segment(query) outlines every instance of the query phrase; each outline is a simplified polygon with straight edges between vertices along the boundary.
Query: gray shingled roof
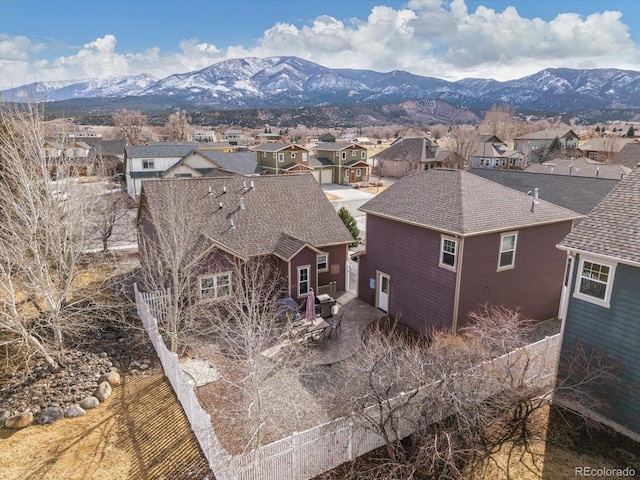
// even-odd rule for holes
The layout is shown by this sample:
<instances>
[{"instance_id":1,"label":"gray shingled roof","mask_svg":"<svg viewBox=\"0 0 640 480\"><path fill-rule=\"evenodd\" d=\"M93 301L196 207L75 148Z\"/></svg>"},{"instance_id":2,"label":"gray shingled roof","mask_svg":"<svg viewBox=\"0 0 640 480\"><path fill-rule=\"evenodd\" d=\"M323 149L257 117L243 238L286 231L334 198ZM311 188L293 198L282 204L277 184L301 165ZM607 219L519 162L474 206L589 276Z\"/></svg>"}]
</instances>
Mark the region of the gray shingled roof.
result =
<instances>
[{"instance_id":1,"label":"gray shingled roof","mask_svg":"<svg viewBox=\"0 0 640 480\"><path fill-rule=\"evenodd\" d=\"M253 152L225 152L213 150L198 150L198 152L205 156L221 167L223 169L234 172L244 174L253 174L260 173L262 170Z\"/></svg>"},{"instance_id":2,"label":"gray shingled roof","mask_svg":"<svg viewBox=\"0 0 640 480\"><path fill-rule=\"evenodd\" d=\"M465 171L448 169L430 169L403 178L359 208L364 212L383 216L441 231L462 235L472 235L484 232L512 229L546 223L552 223L580 218L580 214L542 200L535 207L534 212L531 212L532 197Z\"/></svg>"},{"instance_id":3,"label":"gray shingled roof","mask_svg":"<svg viewBox=\"0 0 640 480\"><path fill-rule=\"evenodd\" d=\"M582 214L586 215L608 194L620 180L614 179L572 176L564 175L549 175L511 170L475 168L470 170L471 173L513 189L526 193L537 187L539 188L539 198Z\"/></svg>"},{"instance_id":4,"label":"gray shingled roof","mask_svg":"<svg viewBox=\"0 0 640 480\"><path fill-rule=\"evenodd\" d=\"M268 143L264 143L254 148L254 151L258 151L275 152L285 149L293 145L299 148L305 148L298 145L290 143L278 142L270 142Z\"/></svg>"},{"instance_id":5,"label":"gray shingled roof","mask_svg":"<svg viewBox=\"0 0 640 480\"><path fill-rule=\"evenodd\" d=\"M198 149L198 143L170 143L157 143L146 145L126 146L125 150L127 157L143 158L174 157L183 157L192 151Z\"/></svg>"},{"instance_id":6,"label":"gray shingled roof","mask_svg":"<svg viewBox=\"0 0 640 480\"><path fill-rule=\"evenodd\" d=\"M538 139L552 140L557 137L561 138L571 133L576 137L578 137L578 135L570 129L547 129L536 132L534 132L516 137L517 140L523 139L540 140Z\"/></svg>"},{"instance_id":7,"label":"gray shingled roof","mask_svg":"<svg viewBox=\"0 0 640 480\"><path fill-rule=\"evenodd\" d=\"M365 148L360 145L356 143L350 142L321 142L313 147L313 150L328 151L340 151L351 146L355 146L361 148Z\"/></svg>"},{"instance_id":8,"label":"gray shingled roof","mask_svg":"<svg viewBox=\"0 0 640 480\"><path fill-rule=\"evenodd\" d=\"M625 145L620 151L613 155L611 162L613 164L621 165L628 168L633 168L640 163L640 143L636 142L632 142Z\"/></svg>"},{"instance_id":9,"label":"gray shingled roof","mask_svg":"<svg viewBox=\"0 0 640 480\"><path fill-rule=\"evenodd\" d=\"M594 209L559 245L562 249L573 249L613 257L640 266L640 167L636 167L633 171L612 190Z\"/></svg>"},{"instance_id":10,"label":"gray shingled roof","mask_svg":"<svg viewBox=\"0 0 640 480\"><path fill-rule=\"evenodd\" d=\"M307 243L315 247L337 244L351 243L353 239L312 174L293 174L252 177L238 175L225 178L208 178L151 180L143 184L142 196L151 204L161 206L166 198L177 195L186 200L191 207L190 215L194 222L203 224L202 233L225 248L244 257L275 253L285 258L297 246ZM241 196L244 200L245 209L239 209ZM230 219L234 220L235 229L230 229ZM210 186L214 195L207 195ZM250 183L254 182L255 189L250 189ZM218 209L219 202L223 203L223 209ZM225 186L228 193L222 194Z\"/></svg>"},{"instance_id":11,"label":"gray shingled roof","mask_svg":"<svg viewBox=\"0 0 640 480\"><path fill-rule=\"evenodd\" d=\"M630 172L630 168L620 165L604 164L582 157L578 158L557 158L541 163L532 163L525 168L525 171L533 173L569 175L615 179L620 179Z\"/></svg>"},{"instance_id":12,"label":"gray shingled roof","mask_svg":"<svg viewBox=\"0 0 640 480\"><path fill-rule=\"evenodd\" d=\"M393 145L373 156L372 158L379 158L387 160L416 162L435 161L435 153L436 147L429 139L422 137L412 137L410 138L403 138L402 141L394 143Z\"/></svg>"}]
</instances>

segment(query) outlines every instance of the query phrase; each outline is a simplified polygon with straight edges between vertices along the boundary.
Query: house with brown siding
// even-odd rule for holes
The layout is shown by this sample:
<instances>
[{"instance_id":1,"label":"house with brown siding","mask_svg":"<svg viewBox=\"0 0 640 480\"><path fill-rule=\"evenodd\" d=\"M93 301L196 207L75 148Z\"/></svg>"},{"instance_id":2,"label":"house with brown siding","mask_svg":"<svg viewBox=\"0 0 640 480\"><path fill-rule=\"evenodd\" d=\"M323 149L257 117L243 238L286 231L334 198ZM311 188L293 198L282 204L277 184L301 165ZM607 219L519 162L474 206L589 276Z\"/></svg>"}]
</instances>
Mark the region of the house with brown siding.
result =
<instances>
[{"instance_id":1,"label":"house with brown siding","mask_svg":"<svg viewBox=\"0 0 640 480\"><path fill-rule=\"evenodd\" d=\"M407 174L425 170L443 165L436 160L437 145L428 138L424 137L404 137L395 141L386 149L371 157L373 162L373 166L379 176L384 176L401 177Z\"/></svg>"},{"instance_id":2,"label":"house with brown siding","mask_svg":"<svg viewBox=\"0 0 640 480\"><path fill-rule=\"evenodd\" d=\"M201 233L212 246L212 253L197 278L197 285L203 297L218 292L217 284L232 288L237 279L231 278L230 269L224 265L254 258L267 259L281 272L286 284L286 294L302 303L312 287L316 293L334 282L336 290L345 290L345 268L349 244L354 240L315 179L310 175L274 175L253 177L236 175L227 177L153 180L143 182L138 215L138 236L153 240L157 229L162 229L162 220L152 221L151 205L160 204L171 196L179 196L190 209L187 213L196 225L202 225ZM221 295L228 293L228 288L219 289Z\"/></svg>"},{"instance_id":3,"label":"house with brown siding","mask_svg":"<svg viewBox=\"0 0 640 480\"><path fill-rule=\"evenodd\" d=\"M366 251L359 259L359 297L377 308L400 317L402 322L419 331L426 333L433 329L456 329L464 325L470 313L485 304L500 305L519 310L526 316L538 320L549 319L557 314L567 257L556 249L556 244L570 232L574 221L583 215L574 212L534 197L490 181L465 171L437 168L406 176L360 208L366 213Z\"/></svg>"}]
</instances>

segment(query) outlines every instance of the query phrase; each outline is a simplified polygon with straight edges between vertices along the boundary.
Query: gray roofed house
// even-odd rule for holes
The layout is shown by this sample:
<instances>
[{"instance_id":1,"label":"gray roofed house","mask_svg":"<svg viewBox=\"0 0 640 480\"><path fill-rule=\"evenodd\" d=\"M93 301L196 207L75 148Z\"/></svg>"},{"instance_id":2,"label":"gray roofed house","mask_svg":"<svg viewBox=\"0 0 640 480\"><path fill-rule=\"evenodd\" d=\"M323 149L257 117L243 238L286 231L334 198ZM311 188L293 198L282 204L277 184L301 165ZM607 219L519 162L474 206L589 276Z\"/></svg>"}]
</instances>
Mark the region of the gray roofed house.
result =
<instances>
[{"instance_id":1,"label":"gray roofed house","mask_svg":"<svg viewBox=\"0 0 640 480\"><path fill-rule=\"evenodd\" d=\"M227 152L212 149L208 146L199 151L199 144L190 142L185 143L161 143L146 145L125 147L125 163L128 193L134 198L140 194L142 180L152 178L169 177L178 177L187 178L205 175L224 176L227 172L258 175L261 171L252 152Z\"/></svg>"},{"instance_id":2,"label":"gray roofed house","mask_svg":"<svg viewBox=\"0 0 640 480\"><path fill-rule=\"evenodd\" d=\"M558 138L560 145L560 150L565 152L575 150L578 146L579 137L572 129L548 129L519 136L514 139L514 149L524 154L528 162L540 162L546 155L554 140Z\"/></svg>"},{"instance_id":3,"label":"gray roofed house","mask_svg":"<svg viewBox=\"0 0 640 480\"><path fill-rule=\"evenodd\" d=\"M315 157L327 167L330 163L333 168L324 168L325 172L330 173L331 176L324 177L319 181L323 183L352 184L368 184L369 180L369 176L370 166L367 160L368 151L365 147L357 143L349 142L321 142L312 148L315 153Z\"/></svg>"},{"instance_id":4,"label":"gray roofed house","mask_svg":"<svg viewBox=\"0 0 640 480\"><path fill-rule=\"evenodd\" d=\"M442 165L436 158L437 145L428 138L424 137L404 137L395 141L391 146L371 157L374 169L382 176L387 176L400 177L412 172L427 170L427 169Z\"/></svg>"},{"instance_id":5,"label":"gray roofed house","mask_svg":"<svg viewBox=\"0 0 640 480\"><path fill-rule=\"evenodd\" d=\"M533 163L527 166L524 171L534 173L593 177L615 179L620 179L630 172L631 168L618 164L603 164L599 162L582 157L577 158L567 157L562 158L558 158L540 163Z\"/></svg>"},{"instance_id":6,"label":"gray roofed house","mask_svg":"<svg viewBox=\"0 0 640 480\"><path fill-rule=\"evenodd\" d=\"M558 248L569 255L568 278L559 315L564 321L559 382L563 381L568 372L562 366L571 359L579 345L589 354L593 349L605 354L609 361L616 362L620 370L617 375L620 381L620 389L604 389L603 405L599 407L597 412L587 411L587 415L596 413L608 425L638 442L640 438L640 223L640 165L624 179L620 181L580 224L559 243ZM570 403L569 408L577 408Z\"/></svg>"},{"instance_id":7,"label":"gray roofed house","mask_svg":"<svg viewBox=\"0 0 640 480\"><path fill-rule=\"evenodd\" d=\"M378 308L400 317L401 321L418 331L427 333L433 329L456 329L468 321L468 314L486 303L520 310L523 315L536 320L544 320L557 315L566 258L555 246L570 231L575 221L583 216L578 213L542 200L533 203L533 197L466 171L436 168L404 177L359 208L366 213L366 252L359 259L359 297Z\"/></svg>"},{"instance_id":8,"label":"gray roofed house","mask_svg":"<svg viewBox=\"0 0 640 480\"><path fill-rule=\"evenodd\" d=\"M534 188L539 188L539 198L579 213L586 215L610 192L620 180L614 179L561 175L544 175L527 171L503 170L475 168L468 171L473 174L498 183L507 187L526 193L533 192Z\"/></svg>"},{"instance_id":9,"label":"gray roofed house","mask_svg":"<svg viewBox=\"0 0 640 480\"><path fill-rule=\"evenodd\" d=\"M323 286L334 282L338 290L345 290L345 267L349 243L354 242L351 235L316 181L311 175L292 175L248 176L238 175L222 178L205 177L179 180L171 179L144 182L141 196L138 225L140 230L151 234L159 226L151 224L148 212L151 205L161 205L163 200L173 195L177 195L192 208L189 214L192 221L202 225L201 233L214 245L219 247L221 254L241 259L264 256L271 257L278 263L288 278L292 298L304 298L307 292L304 288ZM303 277L308 279L308 283L300 283Z\"/></svg>"}]
</instances>

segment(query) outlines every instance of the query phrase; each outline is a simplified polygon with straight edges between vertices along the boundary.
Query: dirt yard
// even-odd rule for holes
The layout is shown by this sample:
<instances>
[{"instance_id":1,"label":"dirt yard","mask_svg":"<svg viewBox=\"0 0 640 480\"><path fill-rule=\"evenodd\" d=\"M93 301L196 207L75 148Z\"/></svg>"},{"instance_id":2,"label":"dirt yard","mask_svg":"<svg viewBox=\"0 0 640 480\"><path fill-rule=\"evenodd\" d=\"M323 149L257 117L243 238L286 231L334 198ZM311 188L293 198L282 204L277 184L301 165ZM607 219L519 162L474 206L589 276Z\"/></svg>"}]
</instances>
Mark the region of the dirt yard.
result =
<instances>
[{"instance_id":1,"label":"dirt yard","mask_svg":"<svg viewBox=\"0 0 640 480\"><path fill-rule=\"evenodd\" d=\"M21 430L0 429L0 479L21 479L29 478L51 480L92 479L196 479L213 478L185 417L169 383L159 371L146 376L136 375L128 382L114 389L112 396L97 408L88 411L86 416L75 419L62 419L52 425L42 426L34 425Z\"/></svg>"}]
</instances>

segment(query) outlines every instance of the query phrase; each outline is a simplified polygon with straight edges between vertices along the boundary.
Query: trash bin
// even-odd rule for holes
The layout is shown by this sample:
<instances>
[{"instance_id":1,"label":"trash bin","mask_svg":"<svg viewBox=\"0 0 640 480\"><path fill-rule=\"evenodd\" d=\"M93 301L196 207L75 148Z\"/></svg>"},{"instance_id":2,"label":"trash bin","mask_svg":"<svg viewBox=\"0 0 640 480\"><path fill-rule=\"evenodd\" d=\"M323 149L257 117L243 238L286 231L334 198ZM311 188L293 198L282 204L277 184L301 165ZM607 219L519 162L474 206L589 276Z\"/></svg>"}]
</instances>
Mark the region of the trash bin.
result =
<instances>
[{"instance_id":1,"label":"trash bin","mask_svg":"<svg viewBox=\"0 0 640 480\"><path fill-rule=\"evenodd\" d=\"M320 314L322 318L327 318L332 316L333 306L337 303L330 295L326 294L322 294L315 297L315 301L320 310Z\"/></svg>"}]
</instances>

